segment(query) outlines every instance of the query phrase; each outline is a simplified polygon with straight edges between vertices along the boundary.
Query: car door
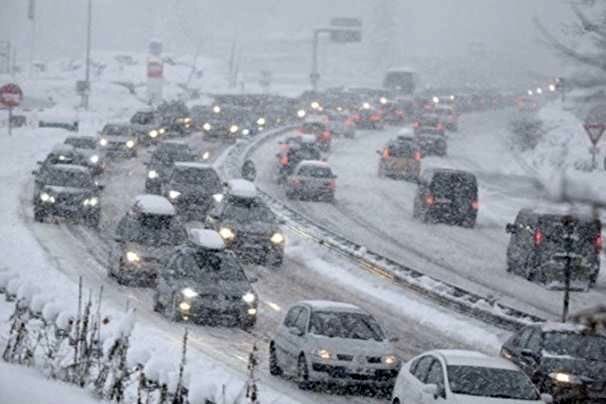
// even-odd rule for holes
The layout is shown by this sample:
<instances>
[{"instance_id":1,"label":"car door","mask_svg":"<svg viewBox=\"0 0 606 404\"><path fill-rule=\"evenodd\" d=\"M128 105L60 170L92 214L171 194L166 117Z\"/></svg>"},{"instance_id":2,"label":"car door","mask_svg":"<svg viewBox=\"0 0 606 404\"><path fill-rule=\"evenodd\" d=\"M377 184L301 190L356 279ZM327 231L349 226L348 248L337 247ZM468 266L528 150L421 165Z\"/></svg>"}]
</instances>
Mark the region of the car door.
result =
<instances>
[{"instance_id":1,"label":"car door","mask_svg":"<svg viewBox=\"0 0 606 404\"><path fill-rule=\"evenodd\" d=\"M433 358L428 371L427 375L425 379L425 385L432 385L432 384L437 386L437 397L432 394L422 393L422 404L433 404L438 400L448 402L445 381L445 370L441 362L437 358Z\"/></svg>"},{"instance_id":2,"label":"car door","mask_svg":"<svg viewBox=\"0 0 606 404\"><path fill-rule=\"evenodd\" d=\"M408 374L405 374L402 380L403 381L403 385L401 389L402 395L399 400L403 403L408 403L423 404L423 387L430 367L433 361L433 356L429 355L419 357L416 363L411 364Z\"/></svg>"},{"instance_id":3,"label":"car door","mask_svg":"<svg viewBox=\"0 0 606 404\"><path fill-rule=\"evenodd\" d=\"M173 296L176 291L176 280L181 268L184 252L178 251L161 261L156 288L159 300L164 306L169 306L173 300Z\"/></svg>"},{"instance_id":4,"label":"car door","mask_svg":"<svg viewBox=\"0 0 606 404\"><path fill-rule=\"evenodd\" d=\"M520 211L512 225L507 227L511 235L507 251L508 265L509 263L511 269L516 272L523 272L531 247L532 235L532 228L529 223L530 219L528 212Z\"/></svg>"},{"instance_id":5,"label":"car door","mask_svg":"<svg viewBox=\"0 0 606 404\"><path fill-rule=\"evenodd\" d=\"M292 368L293 359L292 358L292 348L289 336L291 329L295 327L297 318L302 310L302 307L298 306L293 306L288 312L283 321L278 328L276 335L274 338L274 344L276 351L278 362L283 365L284 370Z\"/></svg>"},{"instance_id":6,"label":"car door","mask_svg":"<svg viewBox=\"0 0 606 404\"><path fill-rule=\"evenodd\" d=\"M288 333L285 335L285 339L290 360L291 370L292 368L295 373L299 356L301 352L307 353L306 347L308 323L309 321L309 309L305 307L302 307L298 314L293 327L290 328Z\"/></svg>"},{"instance_id":7,"label":"car door","mask_svg":"<svg viewBox=\"0 0 606 404\"><path fill-rule=\"evenodd\" d=\"M530 377L531 377L536 369L536 360L528 354L539 354L531 349L540 349L540 332L536 329L532 327L526 327L518 335L513 337L506 345L505 349L511 357L511 360ZM539 340L537 345L536 334L538 334ZM531 340L535 340L531 345Z\"/></svg>"}]
</instances>

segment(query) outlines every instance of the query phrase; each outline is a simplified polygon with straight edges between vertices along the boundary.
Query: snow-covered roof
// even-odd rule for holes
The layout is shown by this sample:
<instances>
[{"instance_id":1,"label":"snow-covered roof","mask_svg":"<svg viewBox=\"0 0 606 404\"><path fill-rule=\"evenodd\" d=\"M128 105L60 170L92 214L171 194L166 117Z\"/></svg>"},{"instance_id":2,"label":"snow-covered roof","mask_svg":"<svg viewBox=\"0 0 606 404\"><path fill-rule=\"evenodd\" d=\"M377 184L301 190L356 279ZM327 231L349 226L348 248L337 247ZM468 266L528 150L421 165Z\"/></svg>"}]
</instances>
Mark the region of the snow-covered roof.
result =
<instances>
[{"instance_id":1,"label":"snow-covered roof","mask_svg":"<svg viewBox=\"0 0 606 404\"><path fill-rule=\"evenodd\" d=\"M309 306L312 310L317 311L332 311L355 312L363 312L363 310L356 306L351 304L339 302L332 301L314 300L307 300L299 303Z\"/></svg>"},{"instance_id":2,"label":"snow-covered roof","mask_svg":"<svg viewBox=\"0 0 606 404\"><path fill-rule=\"evenodd\" d=\"M88 168L84 166L67 164L54 164L51 166L54 170L55 169L66 171L81 172L89 172L89 168Z\"/></svg>"},{"instance_id":3,"label":"snow-covered roof","mask_svg":"<svg viewBox=\"0 0 606 404\"><path fill-rule=\"evenodd\" d=\"M298 167L309 166L318 167L323 168L330 169L330 165L326 162L325 161L313 160L302 160L298 165Z\"/></svg>"},{"instance_id":4,"label":"snow-covered roof","mask_svg":"<svg viewBox=\"0 0 606 404\"><path fill-rule=\"evenodd\" d=\"M74 151L74 147L68 144L60 143L62 144L57 144L53 147L51 152L54 154L62 154L60 153L67 154L71 153Z\"/></svg>"},{"instance_id":5,"label":"snow-covered roof","mask_svg":"<svg viewBox=\"0 0 606 404\"><path fill-rule=\"evenodd\" d=\"M307 123L320 123L324 124L328 121L328 117L324 115L309 115L305 118L304 122Z\"/></svg>"},{"instance_id":6,"label":"snow-covered roof","mask_svg":"<svg viewBox=\"0 0 606 404\"><path fill-rule=\"evenodd\" d=\"M387 70L388 73L401 72L408 72L415 73L416 71L416 69L411 68L413 67L405 66L401 66L397 67L392 67Z\"/></svg>"},{"instance_id":7,"label":"snow-covered roof","mask_svg":"<svg viewBox=\"0 0 606 404\"><path fill-rule=\"evenodd\" d=\"M204 169L214 169L211 165L202 163L194 162L177 162L175 163L174 164L175 168L183 168Z\"/></svg>"},{"instance_id":8,"label":"snow-covered roof","mask_svg":"<svg viewBox=\"0 0 606 404\"><path fill-rule=\"evenodd\" d=\"M302 134L301 136L300 134L300 139L301 143L308 144L314 144L316 141L316 136L312 134Z\"/></svg>"},{"instance_id":9,"label":"snow-covered roof","mask_svg":"<svg viewBox=\"0 0 606 404\"><path fill-rule=\"evenodd\" d=\"M236 197L249 199L257 197L257 190L255 185L251 182L246 180L240 179L229 180L228 183L229 194Z\"/></svg>"},{"instance_id":10,"label":"snow-covered roof","mask_svg":"<svg viewBox=\"0 0 606 404\"><path fill-rule=\"evenodd\" d=\"M166 198L158 195L145 194L139 195L135 198L134 208L145 214L173 216L177 213L174 207Z\"/></svg>"},{"instance_id":11,"label":"snow-covered roof","mask_svg":"<svg viewBox=\"0 0 606 404\"><path fill-rule=\"evenodd\" d=\"M403 127L398 131L398 135L401 136L413 136L414 134L414 132L412 128L410 127Z\"/></svg>"},{"instance_id":12,"label":"snow-covered roof","mask_svg":"<svg viewBox=\"0 0 606 404\"><path fill-rule=\"evenodd\" d=\"M581 333L587 329L587 327L580 324L570 323L550 322L546 322L541 326L542 332L562 332L577 333Z\"/></svg>"},{"instance_id":13,"label":"snow-covered roof","mask_svg":"<svg viewBox=\"0 0 606 404\"><path fill-rule=\"evenodd\" d=\"M197 246L208 249L215 250L221 250L225 248L225 245L223 240L219 233L213 230L203 229L199 229L189 229L189 240Z\"/></svg>"},{"instance_id":14,"label":"snow-covered roof","mask_svg":"<svg viewBox=\"0 0 606 404\"><path fill-rule=\"evenodd\" d=\"M488 356L488 355L475 351L465 350L437 350L432 352L442 357L448 365L468 366L472 366L492 368L517 370L517 367L512 363L504 358Z\"/></svg>"}]
</instances>

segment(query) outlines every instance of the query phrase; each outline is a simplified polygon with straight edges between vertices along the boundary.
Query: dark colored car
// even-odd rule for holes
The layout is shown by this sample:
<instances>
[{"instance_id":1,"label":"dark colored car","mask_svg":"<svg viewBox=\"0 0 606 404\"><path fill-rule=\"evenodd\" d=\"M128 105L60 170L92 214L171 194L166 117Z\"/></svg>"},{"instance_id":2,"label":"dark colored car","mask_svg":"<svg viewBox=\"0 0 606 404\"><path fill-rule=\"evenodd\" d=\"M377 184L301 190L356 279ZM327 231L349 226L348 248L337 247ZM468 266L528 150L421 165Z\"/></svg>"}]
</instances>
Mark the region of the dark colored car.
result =
<instances>
[{"instance_id":1,"label":"dark colored car","mask_svg":"<svg viewBox=\"0 0 606 404\"><path fill-rule=\"evenodd\" d=\"M373 108L369 103L364 103L362 107L354 113L354 122L356 123L356 127L362 129L369 129L380 130L384 128L384 123L382 114L380 110Z\"/></svg>"},{"instance_id":2,"label":"dark colored car","mask_svg":"<svg viewBox=\"0 0 606 404\"><path fill-rule=\"evenodd\" d=\"M137 155L137 139L132 127L128 124L106 124L103 128L100 134L99 144L104 153L107 158L117 158L121 157L126 158L135 158Z\"/></svg>"},{"instance_id":3,"label":"dark colored car","mask_svg":"<svg viewBox=\"0 0 606 404\"><path fill-rule=\"evenodd\" d=\"M254 135L256 128L256 121L259 118L254 118L254 114L250 109L227 105L214 105L209 113L202 115L198 115L198 120L201 116L207 120L201 124L201 128L207 139L231 143L244 136Z\"/></svg>"},{"instance_id":4,"label":"dark colored car","mask_svg":"<svg viewBox=\"0 0 606 404\"><path fill-rule=\"evenodd\" d=\"M243 329L249 329L256 324L258 298L240 263L233 252L225 250L221 237L213 230L191 229L188 244L177 248L163 260L159 274L154 299L154 310L163 314L168 318L174 321L188 320L205 324L237 324Z\"/></svg>"},{"instance_id":5,"label":"dark colored car","mask_svg":"<svg viewBox=\"0 0 606 404\"><path fill-rule=\"evenodd\" d=\"M414 132L416 136L425 134L436 135L445 135L445 127L440 116L434 113L429 114L425 113L420 116L413 124Z\"/></svg>"},{"instance_id":6,"label":"dark colored car","mask_svg":"<svg viewBox=\"0 0 606 404\"><path fill-rule=\"evenodd\" d=\"M89 167L94 175L99 175L105 170L105 163L97 151L98 141L95 137L89 136L68 136L63 143L74 148L75 153L79 154L81 158L79 158L80 164Z\"/></svg>"},{"instance_id":7,"label":"dark colored car","mask_svg":"<svg viewBox=\"0 0 606 404\"><path fill-rule=\"evenodd\" d=\"M276 156L278 159L278 182L283 182L293 171L300 162L306 160L322 160L322 154L315 143L315 139L304 136L290 138L285 141L280 143L280 151Z\"/></svg>"},{"instance_id":8,"label":"dark colored car","mask_svg":"<svg viewBox=\"0 0 606 404\"><path fill-rule=\"evenodd\" d=\"M172 251L174 247L185 242L188 237L184 226L176 216L175 210L171 203L163 197L156 195L138 195L131 209L122 218L119 222L114 235L115 244L112 248L108 275L116 279L120 284L139 285L151 285L155 283L161 259Z\"/></svg>"},{"instance_id":9,"label":"dark colored car","mask_svg":"<svg viewBox=\"0 0 606 404\"><path fill-rule=\"evenodd\" d=\"M152 194L161 194L162 183L168 181L172 169L175 162L197 161L197 157L194 152L188 144L184 143L166 141L159 143L151 155L150 161L146 165L148 170L145 185L145 192Z\"/></svg>"},{"instance_id":10,"label":"dark colored car","mask_svg":"<svg viewBox=\"0 0 606 404\"><path fill-rule=\"evenodd\" d=\"M162 184L162 195L166 196L177 209L177 213L187 219L194 219L203 220L214 201L222 198L223 187L222 182L214 167L209 165L195 162L176 162L168 181Z\"/></svg>"},{"instance_id":11,"label":"dark colored car","mask_svg":"<svg viewBox=\"0 0 606 404\"><path fill-rule=\"evenodd\" d=\"M571 324L546 324L542 325L528 326L517 332L507 340L501 349L501 356L510 360L523 370L532 380L541 392L552 395L555 403L606 403L606 336L591 334L584 326Z\"/></svg>"},{"instance_id":12,"label":"dark colored car","mask_svg":"<svg viewBox=\"0 0 606 404\"><path fill-rule=\"evenodd\" d=\"M311 135L315 136L315 140L320 150L325 152L329 151L331 146L332 140L332 134L329 128L327 123L321 118L308 118L301 126L299 129L299 132L305 135Z\"/></svg>"},{"instance_id":13,"label":"dark colored car","mask_svg":"<svg viewBox=\"0 0 606 404\"><path fill-rule=\"evenodd\" d=\"M336 177L331 168L326 162L318 161L305 160L300 162L287 179L285 183L285 194L288 199L308 199L323 200L334 203L336 190Z\"/></svg>"},{"instance_id":14,"label":"dark colored car","mask_svg":"<svg viewBox=\"0 0 606 404\"><path fill-rule=\"evenodd\" d=\"M572 249L572 262L571 281L574 287L595 286L600 270L600 254L602 247L601 222L588 217L578 216L572 218L571 227L567 228L564 219L569 216L560 214L543 213L528 209L523 209L518 214L514 222L507 225L506 230L511 236L507 251L507 264L508 272L513 272L530 280L553 285L560 285L564 282L566 262L566 257Z\"/></svg>"},{"instance_id":15,"label":"dark colored car","mask_svg":"<svg viewBox=\"0 0 606 404\"><path fill-rule=\"evenodd\" d=\"M279 222L275 215L257 195L255 185L245 180L230 180L228 184L228 190L223 200L210 211L205 224L220 234L228 248L232 250L240 257L247 261L262 265L281 266L284 257L285 237L279 226Z\"/></svg>"},{"instance_id":16,"label":"dark colored car","mask_svg":"<svg viewBox=\"0 0 606 404\"><path fill-rule=\"evenodd\" d=\"M455 224L471 228L475 226L479 207L478 198L478 186L476 177L472 174L464 171L445 169L433 169L424 171L420 178L416 196L414 201L413 216L425 222Z\"/></svg>"},{"instance_id":17,"label":"dark colored car","mask_svg":"<svg viewBox=\"0 0 606 404\"><path fill-rule=\"evenodd\" d=\"M161 118L152 110L146 110L144 111L138 111L131 117L130 121L131 127L135 134L139 143L146 145L154 144L163 138L166 132L166 128L162 126Z\"/></svg>"},{"instance_id":18,"label":"dark colored car","mask_svg":"<svg viewBox=\"0 0 606 404\"><path fill-rule=\"evenodd\" d=\"M56 164L43 167L34 172L35 176L34 195L34 221L43 222L47 216L58 216L83 221L89 226L97 227L100 220L100 210L99 191L103 188L96 184L89 169L83 166L63 164Z\"/></svg>"},{"instance_id":19,"label":"dark colored car","mask_svg":"<svg viewBox=\"0 0 606 404\"><path fill-rule=\"evenodd\" d=\"M447 155L448 151L448 145L446 137L442 135L438 134L431 134L426 133L422 134L415 135L415 140L421 150L421 153L425 156L430 156L434 155L436 156L443 157Z\"/></svg>"}]
</instances>

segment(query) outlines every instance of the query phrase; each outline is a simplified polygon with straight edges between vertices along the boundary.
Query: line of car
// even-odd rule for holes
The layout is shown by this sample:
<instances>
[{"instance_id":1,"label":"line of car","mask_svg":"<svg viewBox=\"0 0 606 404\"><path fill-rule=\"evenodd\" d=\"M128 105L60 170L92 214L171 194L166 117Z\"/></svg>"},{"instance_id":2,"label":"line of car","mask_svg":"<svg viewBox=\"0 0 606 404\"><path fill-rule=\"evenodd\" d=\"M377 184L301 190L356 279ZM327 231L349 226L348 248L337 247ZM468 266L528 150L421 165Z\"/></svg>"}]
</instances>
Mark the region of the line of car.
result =
<instances>
[{"instance_id":1,"label":"line of car","mask_svg":"<svg viewBox=\"0 0 606 404\"><path fill-rule=\"evenodd\" d=\"M245 180L223 181L208 161L210 156L192 149L187 139L176 139L209 123L181 116L173 121L184 130L159 127L154 123L138 132L129 125L102 129L100 138L68 137L64 145L51 152L35 173L34 218L40 222L50 215L81 216L90 226L98 226L100 218L102 186L95 181L113 157L136 157L140 145L155 145L146 164L145 193L137 196L115 230L108 275L125 285L154 287L153 309L174 321L193 321L204 324L235 324L246 330L254 326L258 313L258 296L253 287L256 280L245 273L245 265L249 263L278 267L284 260L285 237L280 228L280 222L258 196L254 184ZM541 365L540 351L526 352L524 337L510 339L501 352L508 361L472 352L454 351L435 351L423 354L404 365L395 353L394 343L375 319L361 308L345 303L308 300L292 305L269 343L269 369L271 374L293 377L302 389L312 388L317 383L355 384L379 389L392 396L392 403L463 402L502 402L538 402L541 398L534 383L543 391L558 397L574 388L575 394L606 395L600 373L587 377L582 367L565 370L562 365L546 373L549 383L540 384L532 369ZM273 127L294 120L301 123L301 132L281 143L277 159L277 176L288 198L317 198L333 201L336 193L336 177L325 159L334 133L353 138L356 130L379 121L352 116L343 103L330 114L331 109L317 102L303 110L300 101L272 107L279 112L280 120L273 118ZM475 182L471 195L464 195L472 211L477 214L477 181L464 173L444 170L420 174L419 204L431 199L440 204L438 190L447 184L456 188L444 193L449 196ZM584 338L583 330L551 326L550 332ZM229 124L221 130L220 141L233 141L231 125L237 125L241 136L255 135L242 133L240 124ZM604 337L595 337L598 363L606 362ZM229 108L225 100L219 105L216 100L212 106L202 107L217 115ZM442 211L418 208L418 216L433 220ZM585 351L567 351L565 355L582 358ZM465 378L470 375L487 382L470 384ZM549 348L565 350L569 345L564 341ZM468 212L464 212L461 224L470 226ZM392 110L392 120L401 115ZM388 105L380 99L376 105ZM263 129L271 127L265 120ZM453 175L464 183L453 181ZM147 143L140 136L150 137Z\"/></svg>"}]
</instances>

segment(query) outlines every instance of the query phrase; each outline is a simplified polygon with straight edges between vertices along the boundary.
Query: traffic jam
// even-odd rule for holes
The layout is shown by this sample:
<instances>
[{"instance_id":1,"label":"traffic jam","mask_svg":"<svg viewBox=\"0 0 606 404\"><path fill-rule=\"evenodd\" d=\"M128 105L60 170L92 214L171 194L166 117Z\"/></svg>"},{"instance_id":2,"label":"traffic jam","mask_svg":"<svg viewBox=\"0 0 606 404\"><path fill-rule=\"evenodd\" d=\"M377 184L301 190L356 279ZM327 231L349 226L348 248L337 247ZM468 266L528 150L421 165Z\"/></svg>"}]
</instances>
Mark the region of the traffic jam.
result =
<instances>
[{"instance_id":1,"label":"traffic jam","mask_svg":"<svg viewBox=\"0 0 606 404\"><path fill-rule=\"evenodd\" d=\"M366 150L375 162L375 181L389 181L390 187L414 186L414 198L401 203L411 205L413 220L424 226L443 224L473 232L482 206L481 183L472 170L425 166L426 159L441 162L449 157L449 142L458 136L460 120L470 115L509 108L524 110L534 107L516 94L480 93L408 94L400 88L410 86L408 73L395 71L387 73L384 88L343 88L306 92L297 97L256 94L212 94L209 104L189 106L176 100L135 112L129 121L112 121L99 126L98 133L70 135L33 168L32 214L37 225L62 223L84 226L112 241L106 276L122 288L151 288L153 295L153 310L170 322L216 327L237 327L254 334L262 306L254 267L267 268L277 276L288 261L287 222L273 208L256 184L259 168L249 159L242 165L241 178L226 178L214 163L219 154L235 145L264 137L275 154L263 157L271 162L271 181L291 207L313 204L341 205L339 173L331 161L353 142L396 128L398 133L377 150ZM588 325L548 323L528 325L505 342L498 358L471 350L437 349L409 358L400 357L395 346L407 342L391 334L388 327L359 305L309 296L308 300L290 302L277 329L267 336L267 366L271 376L287 378L302 390L318 390L318 385L356 386L363 395L369 391L394 404L442 402L455 403L585 402L606 400L606 336L592 333ZM600 272L600 256L603 246L601 222L588 216L573 216L564 229L563 215L522 207L505 230L511 241L502 254L507 260L506 272L547 288L552 282L563 282L557 256L573 236L578 266L571 281L587 290L594 288ZM137 196L123 202L124 213L110 220L104 209L113 178L136 162L144 166L145 174L134 179Z\"/></svg>"}]
</instances>

